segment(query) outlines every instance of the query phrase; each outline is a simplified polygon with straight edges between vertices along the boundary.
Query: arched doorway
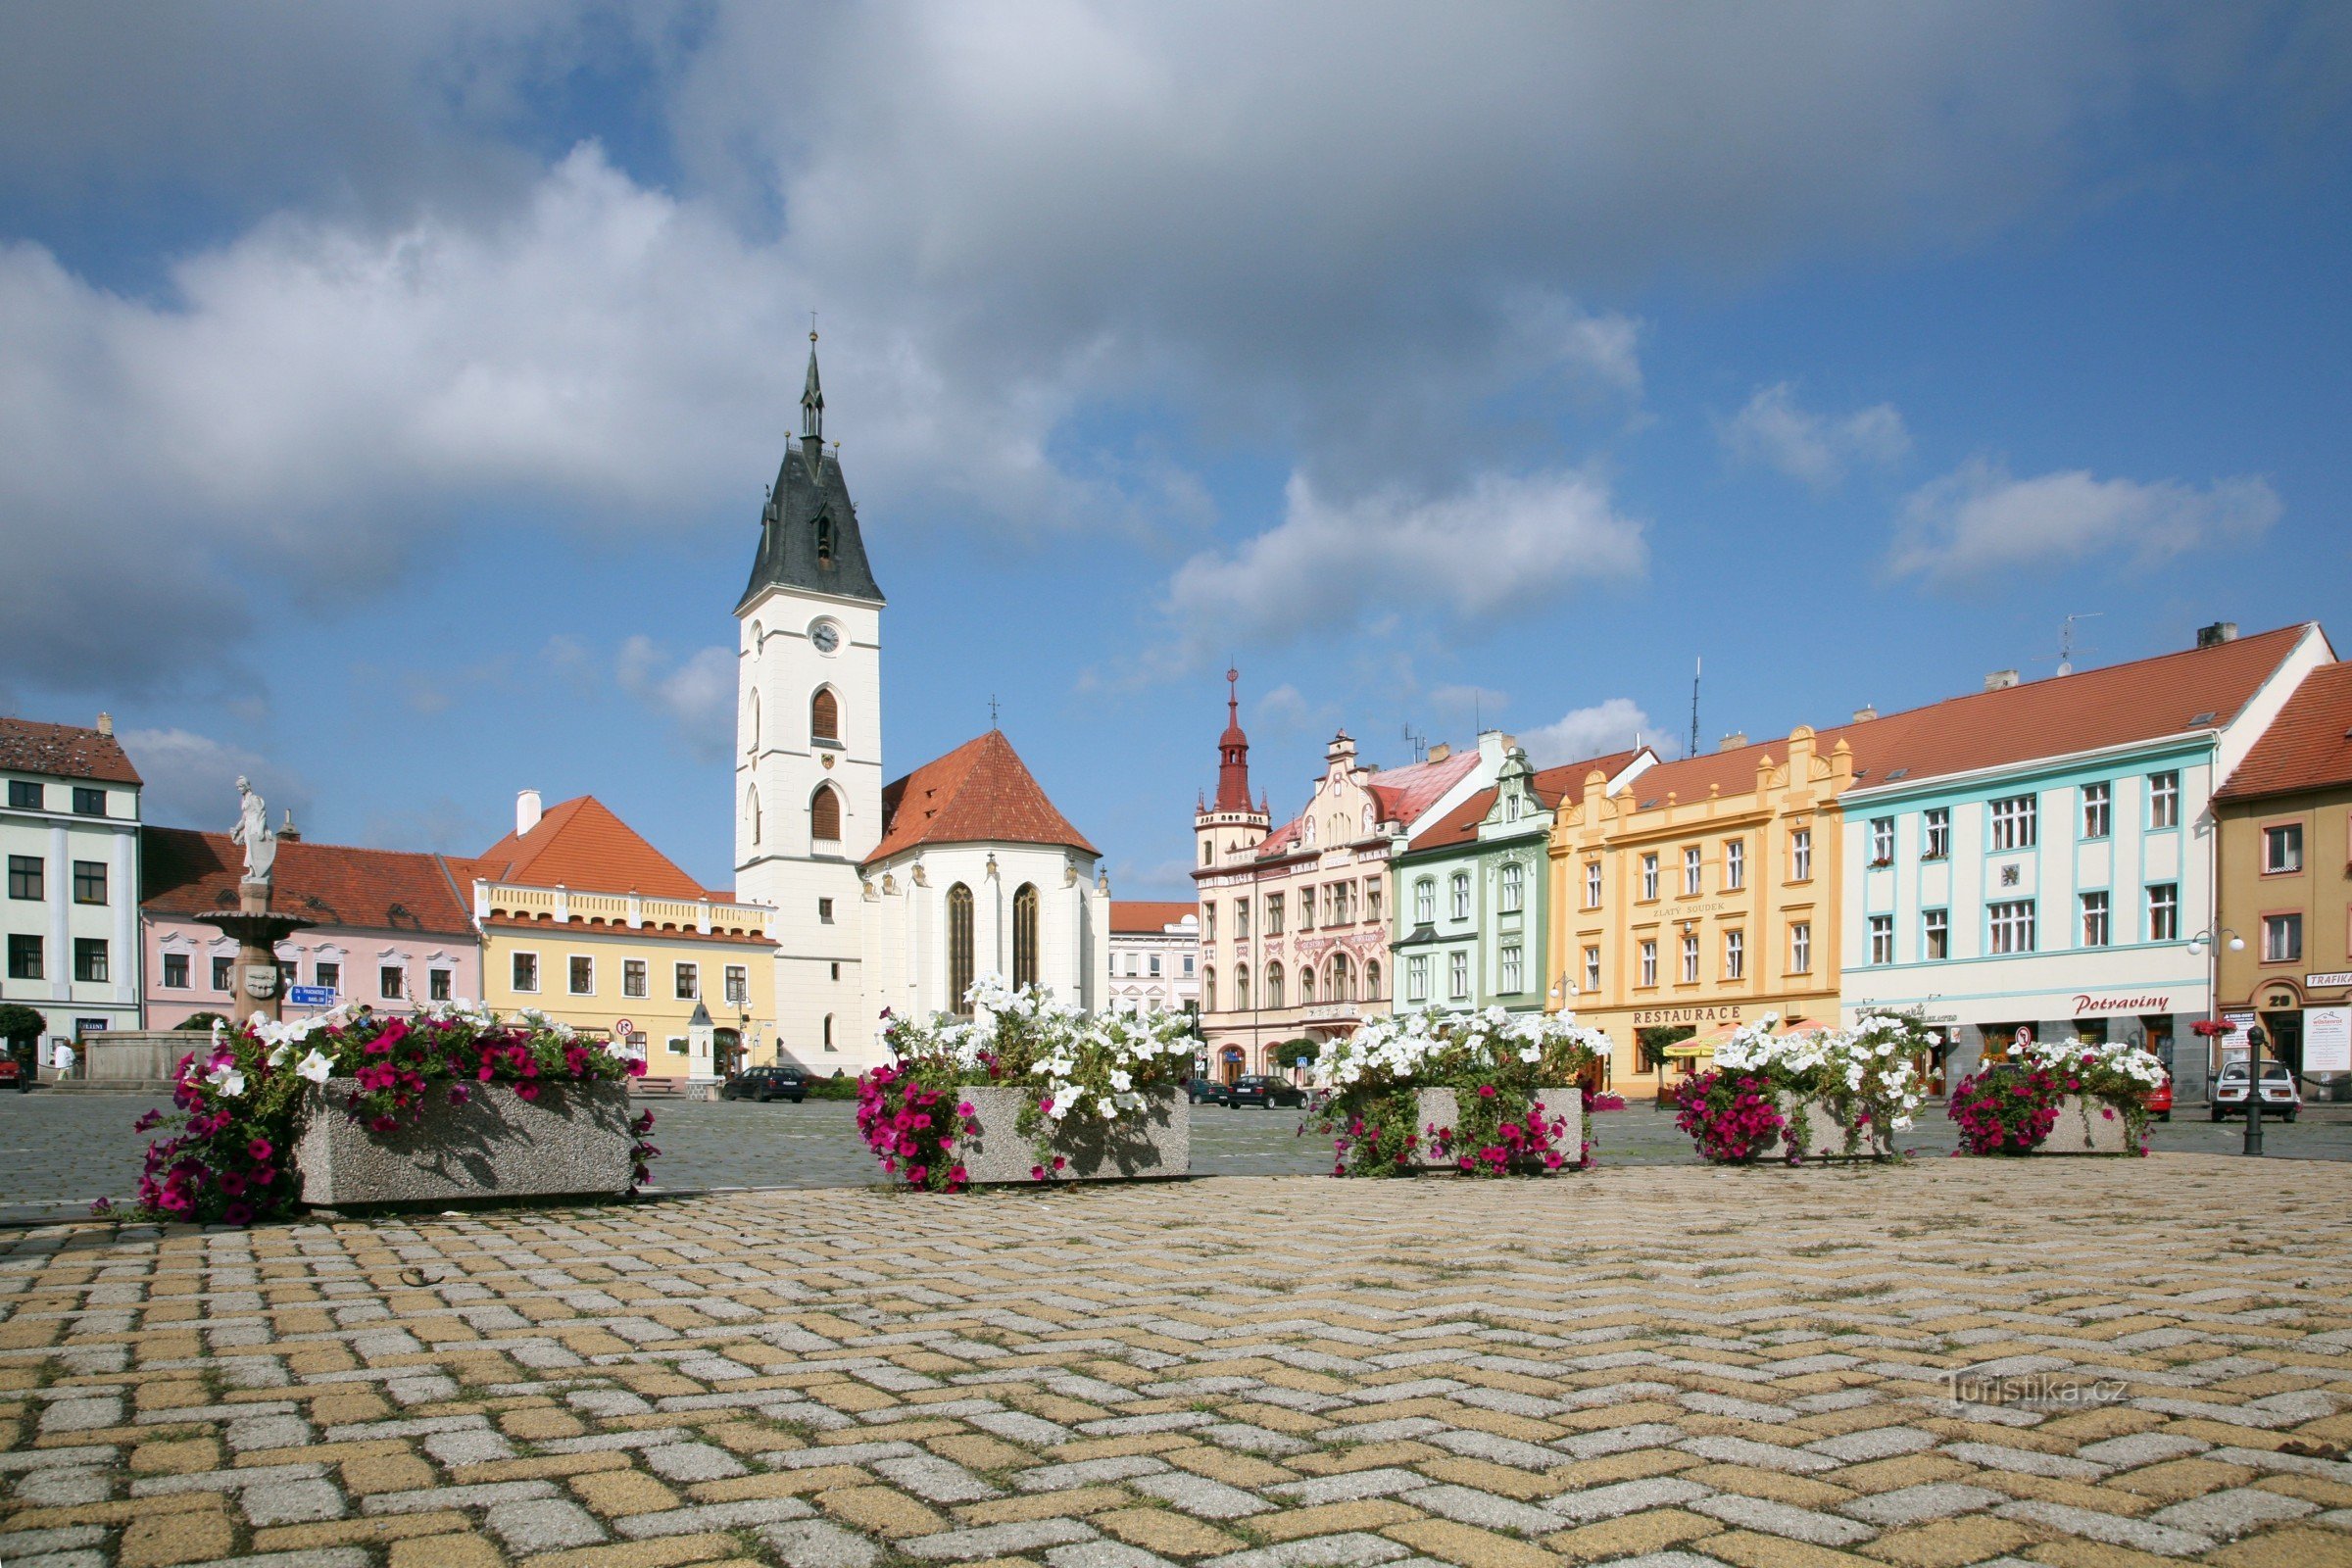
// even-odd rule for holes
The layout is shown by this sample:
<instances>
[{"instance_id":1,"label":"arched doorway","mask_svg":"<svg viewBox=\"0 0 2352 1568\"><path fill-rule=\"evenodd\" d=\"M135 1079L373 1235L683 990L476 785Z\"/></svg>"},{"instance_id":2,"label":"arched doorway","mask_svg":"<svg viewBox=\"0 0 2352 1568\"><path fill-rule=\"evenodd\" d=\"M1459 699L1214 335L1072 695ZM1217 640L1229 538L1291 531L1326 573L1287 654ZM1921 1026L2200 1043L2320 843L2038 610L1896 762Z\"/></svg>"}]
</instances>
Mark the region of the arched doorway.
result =
<instances>
[{"instance_id":1,"label":"arched doorway","mask_svg":"<svg viewBox=\"0 0 2352 1568\"><path fill-rule=\"evenodd\" d=\"M1221 1049L1218 1067L1220 1079L1230 1085L1244 1075L1246 1059L1245 1049L1237 1045L1229 1045Z\"/></svg>"}]
</instances>

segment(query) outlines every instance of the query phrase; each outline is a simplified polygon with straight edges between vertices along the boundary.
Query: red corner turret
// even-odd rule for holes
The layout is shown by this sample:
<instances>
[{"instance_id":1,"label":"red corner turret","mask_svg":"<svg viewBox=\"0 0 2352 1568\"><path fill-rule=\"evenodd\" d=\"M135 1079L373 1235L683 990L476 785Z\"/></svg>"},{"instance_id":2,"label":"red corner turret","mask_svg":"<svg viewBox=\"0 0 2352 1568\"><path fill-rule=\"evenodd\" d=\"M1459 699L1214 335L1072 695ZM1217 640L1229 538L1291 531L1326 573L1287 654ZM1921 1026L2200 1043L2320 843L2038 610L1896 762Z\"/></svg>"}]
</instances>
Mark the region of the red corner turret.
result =
<instances>
[{"instance_id":1,"label":"red corner turret","mask_svg":"<svg viewBox=\"0 0 2352 1568\"><path fill-rule=\"evenodd\" d=\"M1251 808L1248 769L1248 739L1238 720L1238 670L1230 668L1227 673L1229 685L1229 722L1219 740L1220 760L1219 785L1213 810L1248 812Z\"/></svg>"}]
</instances>

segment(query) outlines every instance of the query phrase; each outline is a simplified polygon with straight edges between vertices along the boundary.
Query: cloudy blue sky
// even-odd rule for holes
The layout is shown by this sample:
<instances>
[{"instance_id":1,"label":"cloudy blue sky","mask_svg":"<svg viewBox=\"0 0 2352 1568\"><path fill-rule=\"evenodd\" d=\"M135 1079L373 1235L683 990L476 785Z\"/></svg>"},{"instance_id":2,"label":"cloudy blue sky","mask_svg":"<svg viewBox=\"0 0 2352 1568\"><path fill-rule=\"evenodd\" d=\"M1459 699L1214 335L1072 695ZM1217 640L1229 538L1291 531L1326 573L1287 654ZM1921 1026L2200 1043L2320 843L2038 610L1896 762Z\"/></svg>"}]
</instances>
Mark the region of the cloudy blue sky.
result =
<instances>
[{"instance_id":1,"label":"cloudy blue sky","mask_svg":"<svg viewBox=\"0 0 2352 1568\"><path fill-rule=\"evenodd\" d=\"M1260 786L1292 810L1338 725L1378 760L1498 723L1545 760L1688 729L1691 661L1706 659L1703 731L1765 734L1973 689L1995 666L2048 675L2068 613L2100 662L2185 646L2201 622L2325 619L2352 640L2352 15L2340 7L1852 4L1765 7L1026 4L796 8L770 4L112 5L0 7L0 711L83 722L105 707L128 735L159 819L225 824L236 770L297 807L314 838L476 852L503 831L516 788L599 795L707 881L728 883L732 619L818 311L829 413L886 591L886 760L896 772L978 733L997 695L1007 733L1132 895L1182 895L1194 795L1211 778L1227 661L1240 663Z\"/></svg>"}]
</instances>

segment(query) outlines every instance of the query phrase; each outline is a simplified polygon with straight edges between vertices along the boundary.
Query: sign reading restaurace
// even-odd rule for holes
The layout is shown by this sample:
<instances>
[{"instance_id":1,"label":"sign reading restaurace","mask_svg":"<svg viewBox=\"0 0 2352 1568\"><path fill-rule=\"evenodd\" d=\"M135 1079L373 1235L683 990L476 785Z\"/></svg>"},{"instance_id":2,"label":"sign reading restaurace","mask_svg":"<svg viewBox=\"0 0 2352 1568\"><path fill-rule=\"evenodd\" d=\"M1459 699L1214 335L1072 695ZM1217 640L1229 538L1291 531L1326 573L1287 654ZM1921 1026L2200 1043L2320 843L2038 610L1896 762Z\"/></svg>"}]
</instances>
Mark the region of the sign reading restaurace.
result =
<instances>
[{"instance_id":1,"label":"sign reading restaurace","mask_svg":"<svg viewBox=\"0 0 2352 1568\"><path fill-rule=\"evenodd\" d=\"M1741 1004L1725 1004L1656 1008L1637 1011L1633 1020L1634 1027L1688 1025L1741 1021Z\"/></svg>"}]
</instances>

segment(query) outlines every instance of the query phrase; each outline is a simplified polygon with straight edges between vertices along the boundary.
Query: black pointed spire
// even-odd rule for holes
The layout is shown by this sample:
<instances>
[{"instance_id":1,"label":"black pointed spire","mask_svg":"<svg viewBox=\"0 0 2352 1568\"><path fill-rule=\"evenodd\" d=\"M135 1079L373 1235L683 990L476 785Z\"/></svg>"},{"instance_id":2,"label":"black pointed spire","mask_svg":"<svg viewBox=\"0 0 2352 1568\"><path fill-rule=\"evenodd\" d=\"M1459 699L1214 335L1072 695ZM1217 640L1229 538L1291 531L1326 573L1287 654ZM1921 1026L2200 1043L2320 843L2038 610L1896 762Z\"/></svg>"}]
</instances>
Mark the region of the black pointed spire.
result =
<instances>
[{"instance_id":1,"label":"black pointed spire","mask_svg":"<svg viewBox=\"0 0 2352 1568\"><path fill-rule=\"evenodd\" d=\"M822 418L824 402L821 389L816 350L817 334L812 327L809 337L810 346L802 400L802 439L822 441Z\"/></svg>"},{"instance_id":2,"label":"black pointed spire","mask_svg":"<svg viewBox=\"0 0 2352 1568\"><path fill-rule=\"evenodd\" d=\"M798 443L789 443L762 515L761 545L738 612L770 586L804 588L881 605L884 599L868 565L855 509L842 476L838 456L824 453L822 437L823 403L813 331L802 404L802 429Z\"/></svg>"}]
</instances>

